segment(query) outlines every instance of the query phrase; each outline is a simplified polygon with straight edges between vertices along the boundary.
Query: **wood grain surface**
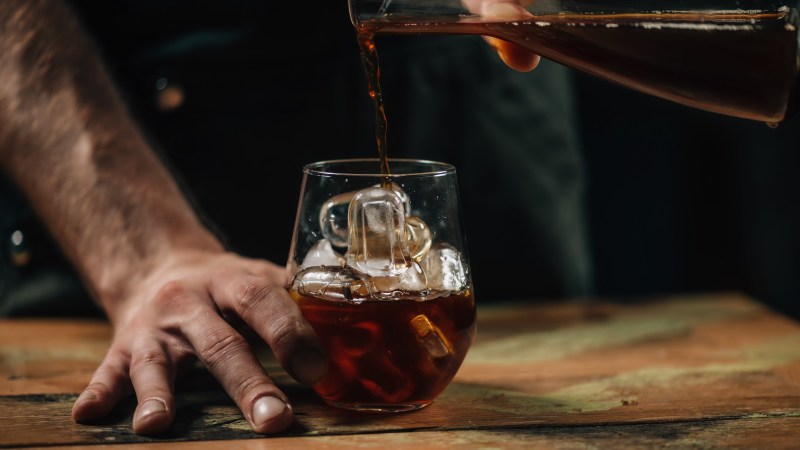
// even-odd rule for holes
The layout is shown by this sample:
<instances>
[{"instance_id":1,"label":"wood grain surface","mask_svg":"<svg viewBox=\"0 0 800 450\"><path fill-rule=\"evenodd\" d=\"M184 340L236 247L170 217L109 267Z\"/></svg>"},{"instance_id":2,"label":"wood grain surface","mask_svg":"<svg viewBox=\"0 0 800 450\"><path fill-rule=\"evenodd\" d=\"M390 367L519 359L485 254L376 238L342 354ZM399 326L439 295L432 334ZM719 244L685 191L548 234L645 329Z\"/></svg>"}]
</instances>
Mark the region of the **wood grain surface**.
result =
<instances>
[{"instance_id":1,"label":"wood grain surface","mask_svg":"<svg viewBox=\"0 0 800 450\"><path fill-rule=\"evenodd\" d=\"M111 334L103 322L69 321L0 321L0 447L116 444L172 445L182 441L244 440L236 446L282 448L348 448L408 447L443 448L453 444L507 448L520 444L565 448L587 444L614 446L621 442L646 447L666 445L712 447L796 447L800 437L800 325L736 294L676 297L627 306L602 301L553 305L511 304L479 308L478 338L454 382L432 406L416 412L393 415L357 414L334 409L321 403L310 390L293 383L266 354L263 363L292 400L297 417L296 425L280 436L263 439L251 432L235 407L203 369L196 369L178 383L178 419L169 433L157 439L135 436L130 429L133 402L122 404L103 424L77 425L68 417L73 401L102 357Z\"/></svg>"},{"instance_id":2,"label":"wood grain surface","mask_svg":"<svg viewBox=\"0 0 800 450\"><path fill-rule=\"evenodd\" d=\"M402 432L366 434L295 437L266 437L255 439L225 441L223 447L219 441L166 442L130 444L110 444L69 446L71 450L85 449L90 450L215 450L220 448L232 448L246 450L272 450L276 449L299 450L372 450L376 449L409 450L439 450L457 448L477 448L486 450L532 448L538 449L637 448L687 449L734 448L752 449L761 448L797 449L797 430L800 426L800 418L719 420L681 423L617 425L577 427L540 427L521 429L492 429ZM36 447L44 450L53 447Z\"/></svg>"}]
</instances>

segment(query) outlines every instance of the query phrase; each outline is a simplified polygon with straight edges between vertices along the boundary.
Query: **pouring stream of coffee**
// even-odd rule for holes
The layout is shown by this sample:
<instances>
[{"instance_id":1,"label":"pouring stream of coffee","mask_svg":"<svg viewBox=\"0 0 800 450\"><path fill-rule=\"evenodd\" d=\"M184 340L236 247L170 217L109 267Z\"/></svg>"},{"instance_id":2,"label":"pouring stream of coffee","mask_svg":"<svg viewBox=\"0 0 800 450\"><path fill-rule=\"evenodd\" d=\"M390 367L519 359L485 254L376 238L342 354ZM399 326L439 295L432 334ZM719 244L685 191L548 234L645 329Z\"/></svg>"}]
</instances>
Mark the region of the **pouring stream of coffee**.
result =
<instances>
[{"instance_id":1,"label":"pouring stream of coffee","mask_svg":"<svg viewBox=\"0 0 800 450\"><path fill-rule=\"evenodd\" d=\"M374 34L370 31L360 27L357 32L357 37L360 50L361 59L364 66L367 77L369 94L373 101L375 106L376 129L375 127L376 141L380 163L380 173L384 175L382 187L386 189L390 189L391 183L387 147L387 122L380 82L380 71L379 60L376 47L374 41Z\"/></svg>"}]
</instances>

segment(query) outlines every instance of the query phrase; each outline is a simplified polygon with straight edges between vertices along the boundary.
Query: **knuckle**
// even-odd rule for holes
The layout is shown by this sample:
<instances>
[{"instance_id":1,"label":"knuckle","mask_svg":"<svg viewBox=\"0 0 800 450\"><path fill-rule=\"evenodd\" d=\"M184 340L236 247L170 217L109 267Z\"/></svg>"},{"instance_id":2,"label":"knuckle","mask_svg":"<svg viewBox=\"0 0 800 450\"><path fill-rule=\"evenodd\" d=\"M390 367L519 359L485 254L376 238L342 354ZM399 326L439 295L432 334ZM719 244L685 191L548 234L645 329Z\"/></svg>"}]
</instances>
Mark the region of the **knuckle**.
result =
<instances>
[{"instance_id":1,"label":"knuckle","mask_svg":"<svg viewBox=\"0 0 800 450\"><path fill-rule=\"evenodd\" d=\"M265 378L265 377L259 374L254 374L242 378L236 381L235 385L232 390L232 397L240 404L244 404L247 396L256 396L263 391L272 386Z\"/></svg>"},{"instance_id":2,"label":"knuckle","mask_svg":"<svg viewBox=\"0 0 800 450\"><path fill-rule=\"evenodd\" d=\"M268 301L275 291L276 287L271 283L265 280L256 279L258 280L251 280L242 284L236 297L236 303L235 308L242 318L246 319L252 310L263 302Z\"/></svg>"},{"instance_id":3,"label":"knuckle","mask_svg":"<svg viewBox=\"0 0 800 450\"><path fill-rule=\"evenodd\" d=\"M299 332L302 328L302 324L292 316L288 315L280 315L272 318L267 328L267 333L274 351L276 347L281 347L292 340Z\"/></svg>"},{"instance_id":4,"label":"knuckle","mask_svg":"<svg viewBox=\"0 0 800 450\"><path fill-rule=\"evenodd\" d=\"M216 330L208 333L198 351L200 357L210 370L227 360L234 355L248 349L249 345L245 339L237 333L226 330Z\"/></svg>"},{"instance_id":5,"label":"knuckle","mask_svg":"<svg viewBox=\"0 0 800 450\"><path fill-rule=\"evenodd\" d=\"M167 366L169 363L168 357L162 352L154 351L146 351L132 355L130 371L134 373L152 366Z\"/></svg>"}]
</instances>

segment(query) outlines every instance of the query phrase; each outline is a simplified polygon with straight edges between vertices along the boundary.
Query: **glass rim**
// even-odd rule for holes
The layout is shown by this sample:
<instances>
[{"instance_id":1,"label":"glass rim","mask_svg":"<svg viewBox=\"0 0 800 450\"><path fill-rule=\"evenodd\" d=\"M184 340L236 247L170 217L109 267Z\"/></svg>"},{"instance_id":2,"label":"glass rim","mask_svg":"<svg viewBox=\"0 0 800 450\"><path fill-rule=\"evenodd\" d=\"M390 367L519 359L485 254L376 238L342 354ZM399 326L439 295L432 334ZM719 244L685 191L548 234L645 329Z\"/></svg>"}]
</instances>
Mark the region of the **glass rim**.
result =
<instances>
[{"instance_id":1,"label":"glass rim","mask_svg":"<svg viewBox=\"0 0 800 450\"><path fill-rule=\"evenodd\" d=\"M347 159L326 160L310 163L303 166L303 173L309 175L332 177L353 177L376 178L386 177L377 171L365 172L341 171L329 170L324 167L339 164L366 163L374 163L374 166L377 170L379 163L379 158L351 158ZM410 177L433 176L439 176L455 174L456 170L452 164L431 160L407 158L389 158L390 168L392 164L408 164L410 163L431 166L431 170L418 171L398 173L392 172L387 176L392 179Z\"/></svg>"}]
</instances>

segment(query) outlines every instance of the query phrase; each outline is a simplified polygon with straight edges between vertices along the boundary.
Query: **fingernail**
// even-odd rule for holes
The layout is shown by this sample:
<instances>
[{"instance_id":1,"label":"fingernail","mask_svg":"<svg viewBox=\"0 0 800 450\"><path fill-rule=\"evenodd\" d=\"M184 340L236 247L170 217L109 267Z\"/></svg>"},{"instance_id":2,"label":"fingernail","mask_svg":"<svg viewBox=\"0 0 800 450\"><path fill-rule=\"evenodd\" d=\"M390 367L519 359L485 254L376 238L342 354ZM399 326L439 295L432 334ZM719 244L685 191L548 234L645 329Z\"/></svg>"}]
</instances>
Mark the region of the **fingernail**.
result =
<instances>
[{"instance_id":1,"label":"fingernail","mask_svg":"<svg viewBox=\"0 0 800 450\"><path fill-rule=\"evenodd\" d=\"M488 36L484 36L484 39L487 44L493 49L497 51L499 46L498 43L498 39Z\"/></svg>"},{"instance_id":2,"label":"fingernail","mask_svg":"<svg viewBox=\"0 0 800 450\"><path fill-rule=\"evenodd\" d=\"M507 57L502 47L498 46L499 47L495 47L495 49L499 57L504 64L509 65L509 62Z\"/></svg>"},{"instance_id":3,"label":"fingernail","mask_svg":"<svg viewBox=\"0 0 800 450\"><path fill-rule=\"evenodd\" d=\"M254 427L257 428L281 414L287 409L288 405L276 397L266 396L257 400L253 406L252 415L252 419Z\"/></svg>"},{"instance_id":4,"label":"fingernail","mask_svg":"<svg viewBox=\"0 0 800 450\"><path fill-rule=\"evenodd\" d=\"M308 348L301 351L293 357L290 364L291 369L297 380L304 384L311 385L320 379L325 373L327 366L325 358L318 350L312 348Z\"/></svg>"},{"instance_id":5,"label":"fingernail","mask_svg":"<svg viewBox=\"0 0 800 450\"><path fill-rule=\"evenodd\" d=\"M162 400L153 398L154 399L149 399L142 403L138 409L137 416L140 419L144 418L152 414L162 412L166 412L167 410L166 404Z\"/></svg>"}]
</instances>

